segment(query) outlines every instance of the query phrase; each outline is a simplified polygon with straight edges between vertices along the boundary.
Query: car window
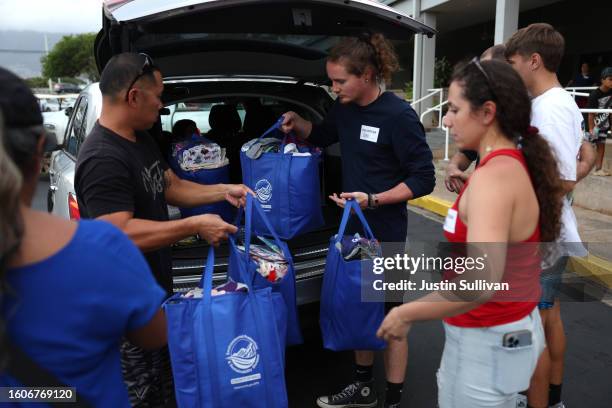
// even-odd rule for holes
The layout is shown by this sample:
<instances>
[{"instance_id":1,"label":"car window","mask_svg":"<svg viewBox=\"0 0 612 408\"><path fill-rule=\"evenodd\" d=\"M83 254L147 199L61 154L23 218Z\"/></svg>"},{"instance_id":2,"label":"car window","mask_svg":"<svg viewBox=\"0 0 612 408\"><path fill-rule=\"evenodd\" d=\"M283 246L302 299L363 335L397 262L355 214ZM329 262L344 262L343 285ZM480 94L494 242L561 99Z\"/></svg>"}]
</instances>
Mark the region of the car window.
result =
<instances>
[{"instance_id":1,"label":"car window","mask_svg":"<svg viewBox=\"0 0 612 408\"><path fill-rule=\"evenodd\" d=\"M210 111L211 108L213 104L211 103L184 102L183 102L176 104L176 112L199 111Z\"/></svg>"},{"instance_id":2,"label":"car window","mask_svg":"<svg viewBox=\"0 0 612 408\"><path fill-rule=\"evenodd\" d=\"M214 103L202 102L180 102L176 104L168 106L172 113L169 115L165 115L161 116L162 126L162 130L171 132L177 121L184 119L189 119L195 121L198 128L203 134L210 130L209 121L209 113Z\"/></svg>"},{"instance_id":3,"label":"car window","mask_svg":"<svg viewBox=\"0 0 612 408\"><path fill-rule=\"evenodd\" d=\"M88 102L86 97L82 95L77 102L75 110L68 127L66 138L65 149L68 153L76 157L78 153L78 150L85 137L86 119L85 121Z\"/></svg>"},{"instance_id":4,"label":"car window","mask_svg":"<svg viewBox=\"0 0 612 408\"><path fill-rule=\"evenodd\" d=\"M247 109L244 103L234 101L228 102L222 99L216 100L179 102L168 106L170 114L161 116L162 130L171 132L175 124L179 121L185 119L193 120L202 134L207 134L210 130L209 117L211 109L215 105L222 105L230 103L235 106L240 118L241 124L244 125L247 114ZM286 112L291 110L299 113L300 115L308 120L318 122L319 120L312 112L300 106L280 100L276 98L262 97L257 98L257 103L265 108L266 114L276 119ZM255 121L265 123L270 122L269 118L255 118ZM267 125L273 125L273 121Z\"/></svg>"}]
</instances>

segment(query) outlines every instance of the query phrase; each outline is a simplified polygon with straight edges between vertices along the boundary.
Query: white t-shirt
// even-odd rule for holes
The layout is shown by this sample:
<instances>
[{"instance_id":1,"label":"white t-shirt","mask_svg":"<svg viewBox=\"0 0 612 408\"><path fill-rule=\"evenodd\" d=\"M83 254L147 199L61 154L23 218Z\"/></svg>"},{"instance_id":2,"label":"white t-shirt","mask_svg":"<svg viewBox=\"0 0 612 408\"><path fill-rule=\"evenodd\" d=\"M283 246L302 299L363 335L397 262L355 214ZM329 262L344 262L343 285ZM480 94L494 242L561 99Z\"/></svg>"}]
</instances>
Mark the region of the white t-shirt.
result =
<instances>
[{"instance_id":1,"label":"white t-shirt","mask_svg":"<svg viewBox=\"0 0 612 408\"><path fill-rule=\"evenodd\" d=\"M564 89L556 87L550 89L532 100L532 125L538 128L540 133L549 143L557 159L561 178L570 181L576 181L577 159L579 151L583 138L583 118L573 98ZM566 254L572 256L586 256L587 252L581 244L581 240L578 231L576 219L568 198L564 198L561 219L561 232L558 242L566 243Z\"/></svg>"}]
</instances>

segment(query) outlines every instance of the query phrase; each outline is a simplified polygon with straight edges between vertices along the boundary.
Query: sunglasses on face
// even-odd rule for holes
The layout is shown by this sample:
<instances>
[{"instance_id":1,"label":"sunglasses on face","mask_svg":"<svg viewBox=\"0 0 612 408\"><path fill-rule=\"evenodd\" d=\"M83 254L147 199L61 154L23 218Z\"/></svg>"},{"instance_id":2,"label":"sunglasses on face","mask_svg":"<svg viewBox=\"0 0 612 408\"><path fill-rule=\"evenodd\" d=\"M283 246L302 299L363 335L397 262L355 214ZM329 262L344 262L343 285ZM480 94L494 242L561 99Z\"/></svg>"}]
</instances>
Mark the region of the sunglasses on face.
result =
<instances>
[{"instance_id":1,"label":"sunglasses on face","mask_svg":"<svg viewBox=\"0 0 612 408\"><path fill-rule=\"evenodd\" d=\"M125 99L126 103L128 101L129 93L135 84L141 77L147 73L151 72L155 66L154 67L153 61L150 56L144 53L139 53L140 56L144 57L144 61L139 73L132 81L129 86L126 93Z\"/></svg>"}]
</instances>

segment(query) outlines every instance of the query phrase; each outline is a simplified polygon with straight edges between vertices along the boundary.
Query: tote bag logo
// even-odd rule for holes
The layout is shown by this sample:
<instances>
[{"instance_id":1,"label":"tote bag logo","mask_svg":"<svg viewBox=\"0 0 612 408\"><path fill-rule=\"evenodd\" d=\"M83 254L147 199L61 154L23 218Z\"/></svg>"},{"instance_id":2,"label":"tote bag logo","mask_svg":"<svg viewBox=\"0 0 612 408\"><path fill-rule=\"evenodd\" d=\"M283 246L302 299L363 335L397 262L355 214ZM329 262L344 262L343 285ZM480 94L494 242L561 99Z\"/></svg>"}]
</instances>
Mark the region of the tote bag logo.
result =
<instances>
[{"instance_id":1,"label":"tote bag logo","mask_svg":"<svg viewBox=\"0 0 612 408\"><path fill-rule=\"evenodd\" d=\"M268 202L271 198L272 194L272 186L270 182L266 179L261 179L256 183L255 188L255 192L260 202L264 203Z\"/></svg>"},{"instance_id":2,"label":"tote bag logo","mask_svg":"<svg viewBox=\"0 0 612 408\"><path fill-rule=\"evenodd\" d=\"M240 335L232 340L227 349L226 354L226 358L231 368L238 373L243 374L251 372L257 365L259 361L259 355L257 343L253 339L246 335Z\"/></svg>"}]
</instances>

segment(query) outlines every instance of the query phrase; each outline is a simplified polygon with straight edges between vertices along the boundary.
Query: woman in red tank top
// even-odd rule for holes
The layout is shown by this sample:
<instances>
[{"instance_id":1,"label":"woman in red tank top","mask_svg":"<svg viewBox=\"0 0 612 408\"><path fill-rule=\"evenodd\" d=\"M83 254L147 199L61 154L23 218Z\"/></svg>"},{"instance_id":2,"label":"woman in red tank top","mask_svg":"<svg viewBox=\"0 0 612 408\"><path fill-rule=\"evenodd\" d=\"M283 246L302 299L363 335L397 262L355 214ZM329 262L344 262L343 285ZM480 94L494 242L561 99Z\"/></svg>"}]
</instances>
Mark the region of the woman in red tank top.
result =
<instances>
[{"instance_id":1,"label":"woman in red tank top","mask_svg":"<svg viewBox=\"0 0 612 408\"><path fill-rule=\"evenodd\" d=\"M377 335L390 342L405 337L412 323L421 320L443 319L446 336L445 347L438 375L439 407L514 407L517 392L527 389L539 355L544 346L544 336L536 306L539 296L540 255L537 247L540 241L553 241L559 233L561 187L556 162L547 143L530 124L531 105L525 86L516 72L507 63L496 61L475 61L456 69L449 90L449 110L443 121L450 129L458 148L479 151L481 162L464 187L447 216L444 226L444 234L451 243L466 243L465 249L468 257L486 256L485 269L471 271L458 275L452 271L444 276L450 282L466 281L467 285L458 284L450 289L433 292L419 300L394 308L382 323ZM482 290L468 284L476 281L509 286L497 286Z\"/></svg>"}]
</instances>

